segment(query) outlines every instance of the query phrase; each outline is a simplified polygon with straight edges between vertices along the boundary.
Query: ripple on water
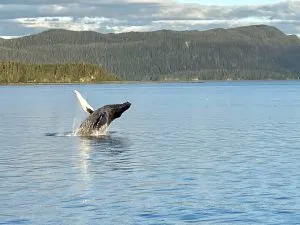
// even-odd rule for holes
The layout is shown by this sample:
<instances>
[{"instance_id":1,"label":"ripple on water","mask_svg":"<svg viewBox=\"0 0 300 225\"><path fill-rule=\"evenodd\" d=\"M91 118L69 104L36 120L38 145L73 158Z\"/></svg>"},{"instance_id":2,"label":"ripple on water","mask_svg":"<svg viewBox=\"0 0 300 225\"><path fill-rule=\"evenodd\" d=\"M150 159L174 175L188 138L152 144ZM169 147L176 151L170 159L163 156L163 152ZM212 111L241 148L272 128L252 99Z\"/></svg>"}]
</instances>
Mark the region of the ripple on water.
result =
<instances>
[{"instance_id":1,"label":"ripple on water","mask_svg":"<svg viewBox=\"0 0 300 225\"><path fill-rule=\"evenodd\" d=\"M46 86L1 88L0 102L5 97L6 107L0 107L0 203L0 224L7 224L207 224L298 224L300 220L300 196L298 192L300 172L299 164L300 158L300 100L300 83L274 82L253 83L249 82L225 83L177 84L113 85L88 85L80 86L92 104L119 102L121 98L128 99L133 103L131 108L119 119L112 123L106 136L94 137L77 137L72 130L72 126L80 111L76 112L76 101L72 95L74 86Z\"/></svg>"}]
</instances>

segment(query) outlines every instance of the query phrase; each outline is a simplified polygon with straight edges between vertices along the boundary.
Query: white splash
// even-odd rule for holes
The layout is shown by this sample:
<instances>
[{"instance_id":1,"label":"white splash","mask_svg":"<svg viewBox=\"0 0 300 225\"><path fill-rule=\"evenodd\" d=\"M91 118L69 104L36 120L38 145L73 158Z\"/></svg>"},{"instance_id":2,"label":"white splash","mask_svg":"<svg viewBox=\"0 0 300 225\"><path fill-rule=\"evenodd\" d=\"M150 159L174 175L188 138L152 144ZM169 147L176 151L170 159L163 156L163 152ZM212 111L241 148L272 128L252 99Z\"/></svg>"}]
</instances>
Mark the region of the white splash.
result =
<instances>
[{"instance_id":1,"label":"white splash","mask_svg":"<svg viewBox=\"0 0 300 225\"><path fill-rule=\"evenodd\" d=\"M93 130L92 136L100 136L107 135L108 129L108 128L107 124L106 124L101 127L101 128L94 131Z\"/></svg>"},{"instance_id":2,"label":"white splash","mask_svg":"<svg viewBox=\"0 0 300 225\"><path fill-rule=\"evenodd\" d=\"M72 133L76 136L76 133L80 124L78 122L77 118L74 118L73 121L72 129Z\"/></svg>"},{"instance_id":3,"label":"white splash","mask_svg":"<svg viewBox=\"0 0 300 225\"><path fill-rule=\"evenodd\" d=\"M107 135L108 131L108 125L106 124L104 125L99 129L95 129L89 136L93 136L95 137L99 136L103 136ZM85 132L80 131L80 128L77 129L73 131L75 137L76 136L87 136L85 135L84 134ZM79 134L82 133L83 133L83 134Z\"/></svg>"}]
</instances>

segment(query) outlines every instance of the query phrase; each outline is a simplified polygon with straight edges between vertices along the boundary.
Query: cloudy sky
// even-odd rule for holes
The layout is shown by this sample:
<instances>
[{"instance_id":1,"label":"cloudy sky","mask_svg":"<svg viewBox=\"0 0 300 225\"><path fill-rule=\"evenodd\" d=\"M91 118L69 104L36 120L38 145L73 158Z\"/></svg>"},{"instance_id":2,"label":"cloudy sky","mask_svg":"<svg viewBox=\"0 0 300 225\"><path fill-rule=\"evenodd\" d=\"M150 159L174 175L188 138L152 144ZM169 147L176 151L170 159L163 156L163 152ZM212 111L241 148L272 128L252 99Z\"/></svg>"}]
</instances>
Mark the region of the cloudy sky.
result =
<instances>
[{"instance_id":1,"label":"cloudy sky","mask_svg":"<svg viewBox=\"0 0 300 225\"><path fill-rule=\"evenodd\" d=\"M59 28L75 30L91 30L104 33L113 32L115 33L133 31L149 31L162 29L181 30L188 30L192 29L203 30L220 27L224 28L255 24L265 24L275 26L288 34L296 34L300 36L300 0L293 1L267 0L159 0L0 0L0 37L6 37L23 36L53 28Z\"/></svg>"}]
</instances>

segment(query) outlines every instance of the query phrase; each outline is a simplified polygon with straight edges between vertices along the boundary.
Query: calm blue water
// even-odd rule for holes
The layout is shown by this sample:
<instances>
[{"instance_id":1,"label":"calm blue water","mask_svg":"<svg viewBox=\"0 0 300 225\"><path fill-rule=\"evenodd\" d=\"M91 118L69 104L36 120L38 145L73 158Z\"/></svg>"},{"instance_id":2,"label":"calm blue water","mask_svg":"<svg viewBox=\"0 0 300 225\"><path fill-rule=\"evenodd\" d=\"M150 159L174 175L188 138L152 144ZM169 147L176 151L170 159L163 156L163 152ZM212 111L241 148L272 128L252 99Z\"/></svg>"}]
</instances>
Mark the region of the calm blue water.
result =
<instances>
[{"instance_id":1,"label":"calm blue water","mask_svg":"<svg viewBox=\"0 0 300 225\"><path fill-rule=\"evenodd\" d=\"M195 84L154 84L33 86L0 87L0 224L183 224L300 224L300 82L291 81L273 82L215 82ZM88 139L63 134L73 131L85 117L85 113L80 108L73 92L77 88L95 108L104 104L119 103L129 100L132 104L131 108L111 124L109 135L101 139Z\"/></svg>"}]
</instances>

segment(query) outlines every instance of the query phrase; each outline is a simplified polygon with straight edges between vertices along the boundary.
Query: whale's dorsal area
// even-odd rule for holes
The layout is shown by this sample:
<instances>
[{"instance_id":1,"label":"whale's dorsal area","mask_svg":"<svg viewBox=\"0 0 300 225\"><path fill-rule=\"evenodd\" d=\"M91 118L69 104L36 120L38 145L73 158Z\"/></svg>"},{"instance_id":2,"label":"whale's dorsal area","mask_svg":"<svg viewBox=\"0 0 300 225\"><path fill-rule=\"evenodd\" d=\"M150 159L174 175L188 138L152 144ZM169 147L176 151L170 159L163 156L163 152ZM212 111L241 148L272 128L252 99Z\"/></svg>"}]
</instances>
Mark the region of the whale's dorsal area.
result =
<instances>
[{"instance_id":1,"label":"whale's dorsal area","mask_svg":"<svg viewBox=\"0 0 300 225\"><path fill-rule=\"evenodd\" d=\"M83 110L90 114L91 114L95 111L92 106L89 105L89 104L82 96L77 90L74 90L74 91L81 106Z\"/></svg>"}]
</instances>

